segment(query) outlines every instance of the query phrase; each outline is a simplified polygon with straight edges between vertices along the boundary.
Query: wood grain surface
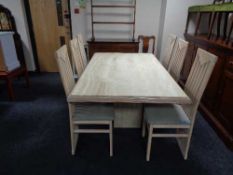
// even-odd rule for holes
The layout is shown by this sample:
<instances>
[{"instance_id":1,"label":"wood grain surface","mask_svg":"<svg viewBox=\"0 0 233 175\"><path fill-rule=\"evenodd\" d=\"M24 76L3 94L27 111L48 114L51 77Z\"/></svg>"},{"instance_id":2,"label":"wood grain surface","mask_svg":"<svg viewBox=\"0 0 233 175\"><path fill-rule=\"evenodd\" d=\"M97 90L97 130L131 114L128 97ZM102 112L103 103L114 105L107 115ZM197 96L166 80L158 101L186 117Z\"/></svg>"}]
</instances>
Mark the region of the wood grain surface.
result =
<instances>
[{"instance_id":1,"label":"wood grain surface","mask_svg":"<svg viewBox=\"0 0 233 175\"><path fill-rule=\"evenodd\" d=\"M154 55L145 53L96 53L93 57L72 91L68 97L68 102L98 102L121 103L169 103L184 104L191 103L190 99L179 86L155 57Z\"/></svg>"}]
</instances>

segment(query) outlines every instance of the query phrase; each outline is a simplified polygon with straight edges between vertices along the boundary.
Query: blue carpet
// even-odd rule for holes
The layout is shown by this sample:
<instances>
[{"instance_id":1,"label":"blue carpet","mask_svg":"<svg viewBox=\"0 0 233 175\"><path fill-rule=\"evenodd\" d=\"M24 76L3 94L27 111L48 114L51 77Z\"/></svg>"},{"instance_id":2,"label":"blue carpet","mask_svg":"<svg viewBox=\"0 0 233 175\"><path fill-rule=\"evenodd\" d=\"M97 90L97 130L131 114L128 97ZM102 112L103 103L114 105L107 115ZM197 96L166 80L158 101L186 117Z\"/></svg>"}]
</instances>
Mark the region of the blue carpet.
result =
<instances>
[{"instance_id":1,"label":"blue carpet","mask_svg":"<svg viewBox=\"0 0 233 175\"><path fill-rule=\"evenodd\" d=\"M81 135L80 137L75 156L71 156L70 151L69 123L68 118L68 110L65 95L58 74L52 73L48 74L35 74L31 75L31 88L26 88L23 78L14 80L14 87L17 100L13 102L8 101L4 83L0 81L0 175L92 175L96 174L101 175L142 175L162 174L165 175L233 175L233 153L229 151L204 119L198 114L193 134L188 160L184 161L175 139L154 139L152 149L151 160L148 164L145 160L146 144L146 140L141 138L141 131L138 129L114 129L114 158L109 158L109 148L108 135Z\"/></svg>"}]
</instances>

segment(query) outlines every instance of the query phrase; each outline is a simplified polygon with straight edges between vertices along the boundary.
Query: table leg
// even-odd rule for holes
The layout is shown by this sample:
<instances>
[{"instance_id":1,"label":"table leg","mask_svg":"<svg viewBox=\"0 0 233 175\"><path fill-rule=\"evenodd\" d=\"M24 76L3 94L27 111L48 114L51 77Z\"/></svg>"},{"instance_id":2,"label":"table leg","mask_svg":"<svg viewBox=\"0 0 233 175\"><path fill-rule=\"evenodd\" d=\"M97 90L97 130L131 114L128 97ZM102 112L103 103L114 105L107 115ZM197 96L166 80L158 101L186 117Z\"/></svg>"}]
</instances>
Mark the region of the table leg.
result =
<instances>
[{"instance_id":1,"label":"table leg","mask_svg":"<svg viewBox=\"0 0 233 175\"><path fill-rule=\"evenodd\" d=\"M141 128L142 114L142 105L140 104L129 104L123 103L125 104L117 103L119 104L115 104L115 114L114 127L119 128Z\"/></svg>"}]
</instances>

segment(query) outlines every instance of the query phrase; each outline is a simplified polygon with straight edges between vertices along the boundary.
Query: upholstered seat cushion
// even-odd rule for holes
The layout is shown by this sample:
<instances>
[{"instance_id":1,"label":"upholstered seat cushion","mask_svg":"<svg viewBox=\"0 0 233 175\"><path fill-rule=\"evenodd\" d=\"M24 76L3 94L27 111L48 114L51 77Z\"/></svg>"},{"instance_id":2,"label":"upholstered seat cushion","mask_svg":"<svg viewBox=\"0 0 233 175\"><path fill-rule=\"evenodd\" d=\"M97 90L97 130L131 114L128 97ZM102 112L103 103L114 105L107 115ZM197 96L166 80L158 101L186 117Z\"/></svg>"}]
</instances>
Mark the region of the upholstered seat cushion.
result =
<instances>
[{"instance_id":1,"label":"upholstered seat cushion","mask_svg":"<svg viewBox=\"0 0 233 175\"><path fill-rule=\"evenodd\" d=\"M189 119L181 107L182 106L176 105L149 105L144 107L144 116L147 123L154 125L190 125L190 121Z\"/></svg>"},{"instance_id":2,"label":"upholstered seat cushion","mask_svg":"<svg viewBox=\"0 0 233 175\"><path fill-rule=\"evenodd\" d=\"M76 106L76 110L74 116L74 120L79 121L110 121L114 119L114 108L112 104L105 104L87 103L81 103L83 104L79 104Z\"/></svg>"}]
</instances>

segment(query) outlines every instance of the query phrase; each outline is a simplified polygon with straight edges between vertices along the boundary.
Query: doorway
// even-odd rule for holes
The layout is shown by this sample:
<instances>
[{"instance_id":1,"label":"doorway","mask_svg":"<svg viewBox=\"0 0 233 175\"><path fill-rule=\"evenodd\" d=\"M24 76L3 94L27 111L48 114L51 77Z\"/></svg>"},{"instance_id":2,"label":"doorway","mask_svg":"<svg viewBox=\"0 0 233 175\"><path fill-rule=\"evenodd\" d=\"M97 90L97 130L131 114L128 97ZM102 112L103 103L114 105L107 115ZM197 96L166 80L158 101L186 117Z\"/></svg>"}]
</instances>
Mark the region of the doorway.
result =
<instances>
[{"instance_id":1,"label":"doorway","mask_svg":"<svg viewBox=\"0 0 233 175\"><path fill-rule=\"evenodd\" d=\"M42 72L58 72L58 68L54 56L55 51L61 46L65 44L68 44L70 39L72 35L71 31L70 10L70 4L69 0L24 0L25 6L26 11L28 19L30 35L31 35L32 45L34 45L34 53L37 64L37 68Z\"/></svg>"}]
</instances>

